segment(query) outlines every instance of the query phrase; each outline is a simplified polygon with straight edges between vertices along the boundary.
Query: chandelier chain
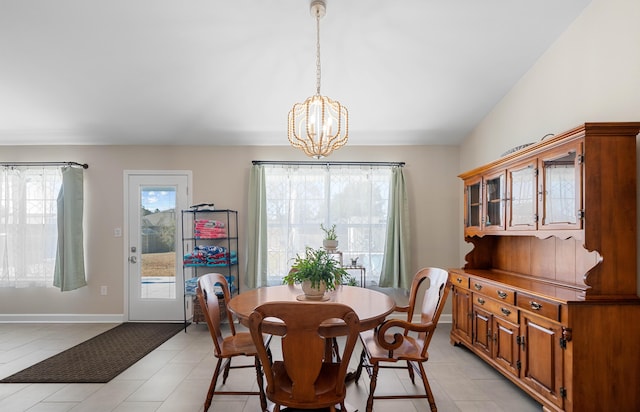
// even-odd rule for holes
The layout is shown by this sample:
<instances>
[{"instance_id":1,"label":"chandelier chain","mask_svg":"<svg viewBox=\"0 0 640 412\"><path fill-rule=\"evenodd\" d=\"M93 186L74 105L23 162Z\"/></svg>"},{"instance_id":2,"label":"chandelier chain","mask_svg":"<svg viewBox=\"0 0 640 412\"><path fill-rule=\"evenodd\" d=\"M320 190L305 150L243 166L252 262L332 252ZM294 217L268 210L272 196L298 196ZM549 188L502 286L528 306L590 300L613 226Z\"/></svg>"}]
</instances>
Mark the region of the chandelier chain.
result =
<instances>
[{"instance_id":1,"label":"chandelier chain","mask_svg":"<svg viewBox=\"0 0 640 412\"><path fill-rule=\"evenodd\" d=\"M316 20L317 24L316 29L316 94L320 96L321 78L321 73L320 50L320 11L316 9Z\"/></svg>"},{"instance_id":2,"label":"chandelier chain","mask_svg":"<svg viewBox=\"0 0 640 412\"><path fill-rule=\"evenodd\" d=\"M347 108L337 101L321 95L321 63L320 40L320 19L325 16L326 10L325 0L311 0L311 15L316 18L316 94L308 98L302 103L295 103L288 115L288 123L287 132L289 141L292 146L302 150L306 155L318 159L325 157L346 144L348 140L348 130L349 124Z\"/></svg>"}]
</instances>

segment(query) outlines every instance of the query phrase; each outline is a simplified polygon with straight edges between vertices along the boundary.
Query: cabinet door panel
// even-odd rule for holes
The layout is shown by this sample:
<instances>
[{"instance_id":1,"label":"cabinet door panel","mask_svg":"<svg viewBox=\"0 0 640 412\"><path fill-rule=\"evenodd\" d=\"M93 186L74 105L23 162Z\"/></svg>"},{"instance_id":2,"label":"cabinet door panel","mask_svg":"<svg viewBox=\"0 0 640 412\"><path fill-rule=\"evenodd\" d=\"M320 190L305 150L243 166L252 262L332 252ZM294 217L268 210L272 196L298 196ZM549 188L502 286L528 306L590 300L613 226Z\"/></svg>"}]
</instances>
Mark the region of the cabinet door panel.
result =
<instances>
[{"instance_id":1,"label":"cabinet door panel","mask_svg":"<svg viewBox=\"0 0 640 412\"><path fill-rule=\"evenodd\" d=\"M541 176L539 185L541 194L540 209L541 220L540 229L582 229L582 220L581 216L582 208L582 165L580 161L582 151L580 143L572 143L560 147L544 155L540 160L540 170Z\"/></svg>"},{"instance_id":2,"label":"cabinet door panel","mask_svg":"<svg viewBox=\"0 0 640 412\"><path fill-rule=\"evenodd\" d=\"M529 161L529 162L509 168L507 172L508 184L508 214L507 229L512 230L535 230L537 226L537 200L536 191L537 187L536 168L536 161Z\"/></svg>"},{"instance_id":3,"label":"cabinet door panel","mask_svg":"<svg viewBox=\"0 0 640 412\"><path fill-rule=\"evenodd\" d=\"M465 233L469 235L472 235L481 231L482 227L482 182L481 178L479 177L465 181L465 189L464 193L465 203L464 215Z\"/></svg>"},{"instance_id":4,"label":"cabinet door panel","mask_svg":"<svg viewBox=\"0 0 640 412\"><path fill-rule=\"evenodd\" d=\"M453 323L452 327L454 332L464 340L471 343L471 314L470 310L471 306L471 293L467 290L457 287L453 287L452 314Z\"/></svg>"},{"instance_id":5,"label":"cabinet door panel","mask_svg":"<svg viewBox=\"0 0 640 412\"><path fill-rule=\"evenodd\" d=\"M491 356L491 352L492 334L491 330L492 314L478 307L474 303L473 310L473 345L477 348L484 352L487 356Z\"/></svg>"},{"instance_id":6,"label":"cabinet door panel","mask_svg":"<svg viewBox=\"0 0 640 412\"><path fill-rule=\"evenodd\" d=\"M563 385L563 354L560 344L562 333L561 327L549 321L522 313L522 330L525 341L524 349L522 355L522 379L534 390L558 406L562 407L563 399L560 393Z\"/></svg>"},{"instance_id":7,"label":"cabinet door panel","mask_svg":"<svg viewBox=\"0 0 640 412\"><path fill-rule=\"evenodd\" d=\"M484 177L484 191L485 195L484 200L485 209L483 227L485 231L498 231L505 230L505 205L506 173L502 171L496 174L490 175Z\"/></svg>"},{"instance_id":8,"label":"cabinet door panel","mask_svg":"<svg viewBox=\"0 0 640 412\"><path fill-rule=\"evenodd\" d=\"M517 338L519 334L519 326L494 316L493 327L494 333L493 352L493 356L496 362L508 372L517 377L519 374L518 368L519 352L519 346L517 342Z\"/></svg>"}]
</instances>

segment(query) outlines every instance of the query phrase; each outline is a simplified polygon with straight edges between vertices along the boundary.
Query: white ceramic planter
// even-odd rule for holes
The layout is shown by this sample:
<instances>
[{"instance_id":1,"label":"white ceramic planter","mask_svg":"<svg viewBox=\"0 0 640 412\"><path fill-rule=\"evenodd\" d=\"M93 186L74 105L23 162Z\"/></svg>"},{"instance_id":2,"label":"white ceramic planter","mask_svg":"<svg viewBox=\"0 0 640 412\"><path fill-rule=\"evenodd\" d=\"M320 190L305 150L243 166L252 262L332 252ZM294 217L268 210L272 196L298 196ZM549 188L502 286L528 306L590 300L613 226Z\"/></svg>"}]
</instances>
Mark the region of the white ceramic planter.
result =
<instances>
[{"instance_id":1,"label":"white ceramic planter","mask_svg":"<svg viewBox=\"0 0 640 412\"><path fill-rule=\"evenodd\" d=\"M336 250L338 246L338 241L336 240L332 240L324 239L323 242L323 247L327 250Z\"/></svg>"},{"instance_id":2,"label":"white ceramic planter","mask_svg":"<svg viewBox=\"0 0 640 412\"><path fill-rule=\"evenodd\" d=\"M311 285L311 281L305 279L301 285L306 298L313 300L321 300L324 296L326 290L326 286L324 282L320 282L319 287L314 289Z\"/></svg>"}]
</instances>

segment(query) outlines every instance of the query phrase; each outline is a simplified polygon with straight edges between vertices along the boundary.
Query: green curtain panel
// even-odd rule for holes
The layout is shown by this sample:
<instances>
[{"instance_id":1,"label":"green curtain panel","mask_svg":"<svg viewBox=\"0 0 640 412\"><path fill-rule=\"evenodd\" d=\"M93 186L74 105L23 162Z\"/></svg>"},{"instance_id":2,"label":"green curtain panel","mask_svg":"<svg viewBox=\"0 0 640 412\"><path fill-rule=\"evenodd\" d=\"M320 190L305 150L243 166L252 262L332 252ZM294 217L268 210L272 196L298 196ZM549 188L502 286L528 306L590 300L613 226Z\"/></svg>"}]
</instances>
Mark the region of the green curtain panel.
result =
<instances>
[{"instance_id":1,"label":"green curtain panel","mask_svg":"<svg viewBox=\"0 0 640 412\"><path fill-rule=\"evenodd\" d=\"M264 166L260 165L252 165L250 172L248 200L247 249L246 283L249 288L253 288L267 286L267 232L266 191Z\"/></svg>"},{"instance_id":2,"label":"green curtain panel","mask_svg":"<svg viewBox=\"0 0 640 412\"><path fill-rule=\"evenodd\" d=\"M53 284L62 291L71 291L87 285L85 275L83 240L83 169L68 167L63 167L62 172L62 184L57 201L58 237L56 259Z\"/></svg>"},{"instance_id":3,"label":"green curtain panel","mask_svg":"<svg viewBox=\"0 0 640 412\"><path fill-rule=\"evenodd\" d=\"M408 199L407 195L404 175L402 167L394 167L392 171L392 182L390 187L389 208L388 214L387 235L380 279L380 287L386 287L399 288L409 290L412 283L413 275L410 270L410 236L409 232L410 224L409 220Z\"/></svg>"}]
</instances>

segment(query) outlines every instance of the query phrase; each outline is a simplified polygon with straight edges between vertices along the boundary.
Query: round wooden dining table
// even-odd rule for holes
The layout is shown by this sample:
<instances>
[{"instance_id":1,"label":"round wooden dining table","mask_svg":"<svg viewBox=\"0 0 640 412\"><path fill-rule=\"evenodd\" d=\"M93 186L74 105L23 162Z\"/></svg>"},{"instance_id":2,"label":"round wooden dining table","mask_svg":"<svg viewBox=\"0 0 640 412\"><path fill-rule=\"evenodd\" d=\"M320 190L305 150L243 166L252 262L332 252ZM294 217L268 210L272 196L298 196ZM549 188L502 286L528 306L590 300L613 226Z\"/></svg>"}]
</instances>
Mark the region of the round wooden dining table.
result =
<instances>
[{"instance_id":1,"label":"round wooden dining table","mask_svg":"<svg viewBox=\"0 0 640 412\"><path fill-rule=\"evenodd\" d=\"M328 300L322 301L303 300L300 296L304 295L299 285L283 285L258 288L243 292L235 296L228 302L227 307L238 319L241 324L247 326L249 317L256 307L264 303L278 301L302 301L320 305L330 302L341 303L351 307L360 319L360 330L362 331L374 328L385 320L386 316L393 312L396 302L386 294L370 289L353 286L340 285L335 290L326 292ZM335 319L322 325L322 334L327 337L340 336L346 334L346 325L340 320ZM263 323L263 333L276 333L284 328L281 320L275 320Z\"/></svg>"}]
</instances>

